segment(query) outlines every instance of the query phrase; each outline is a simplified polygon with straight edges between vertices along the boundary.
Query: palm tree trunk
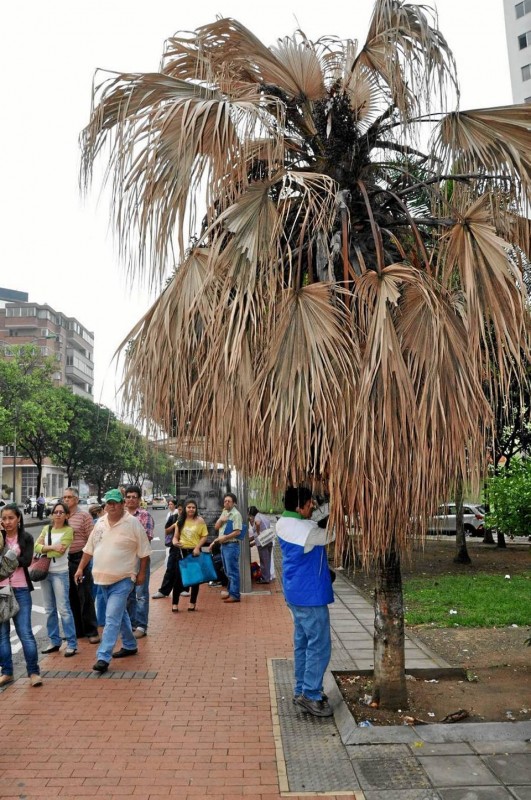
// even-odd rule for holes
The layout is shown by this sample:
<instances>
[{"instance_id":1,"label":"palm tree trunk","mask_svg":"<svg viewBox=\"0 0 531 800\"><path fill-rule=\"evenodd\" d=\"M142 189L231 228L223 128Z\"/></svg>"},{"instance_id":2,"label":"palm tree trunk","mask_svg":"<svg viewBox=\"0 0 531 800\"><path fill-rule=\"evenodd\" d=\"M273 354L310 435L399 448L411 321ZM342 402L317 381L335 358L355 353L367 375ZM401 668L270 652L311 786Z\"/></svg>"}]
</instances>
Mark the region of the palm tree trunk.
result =
<instances>
[{"instance_id":1,"label":"palm tree trunk","mask_svg":"<svg viewBox=\"0 0 531 800\"><path fill-rule=\"evenodd\" d=\"M374 680L373 699L379 703L380 707L394 710L407 707L407 693L405 676L404 627L404 613L400 561L393 535L391 548L387 554L378 561L376 576L374 636Z\"/></svg>"},{"instance_id":2,"label":"palm tree trunk","mask_svg":"<svg viewBox=\"0 0 531 800\"><path fill-rule=\"evenodd\" d=\"M462 479L457 481L455 492L456 514L456 554L453 560L455 563L470 564L471 560L468 553L464 528L463 515L463 490Z\"/></svg>"}]
</instances>

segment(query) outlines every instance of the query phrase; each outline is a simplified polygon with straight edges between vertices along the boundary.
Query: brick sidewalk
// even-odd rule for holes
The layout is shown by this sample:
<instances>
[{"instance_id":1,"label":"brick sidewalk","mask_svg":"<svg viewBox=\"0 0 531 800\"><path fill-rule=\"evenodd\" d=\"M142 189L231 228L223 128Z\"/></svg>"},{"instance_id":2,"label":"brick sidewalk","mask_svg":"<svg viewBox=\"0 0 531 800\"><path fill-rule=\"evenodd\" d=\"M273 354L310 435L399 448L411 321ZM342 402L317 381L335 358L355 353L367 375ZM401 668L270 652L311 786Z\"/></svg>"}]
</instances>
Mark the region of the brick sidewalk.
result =
<instances>
[{"instance_id":1,"label":"brick sidewalk","mask_svg":"<svg viewBox=\"0 0 531 800\"><path fill-rule=\"evenodd\" d=\"M45 677L43 687L32 689L23 677L0 693L0 797L30 800L46 797L74 798L91 797L114 799L129 795L150 800L162 798L230 800L243 796L257 800L279 800L280 795L270 697L267 658L292 658L292 623L278 583L274 582L271 594L246 595L239 605L227 605L220 601L219 590L201 586L196 613L187 613L187 598L181 598L181 611L172 615L170 598L151 602L149 636L139 641L139 656L112 662L113 673L95 677L91 670L97 648L83 641L78 656L65 660L60 653L41 658L41 671L66 670L67 676ZM144 678L118 677L123 670L148 673ZM151 579L151 592L158 588L161 575L160 568ZM69 676L68 672L87 671L87 677ZM354 799L354 793L328 796ZM309 796L290 794L295 799Z\"/></svg>"}]
</instances>

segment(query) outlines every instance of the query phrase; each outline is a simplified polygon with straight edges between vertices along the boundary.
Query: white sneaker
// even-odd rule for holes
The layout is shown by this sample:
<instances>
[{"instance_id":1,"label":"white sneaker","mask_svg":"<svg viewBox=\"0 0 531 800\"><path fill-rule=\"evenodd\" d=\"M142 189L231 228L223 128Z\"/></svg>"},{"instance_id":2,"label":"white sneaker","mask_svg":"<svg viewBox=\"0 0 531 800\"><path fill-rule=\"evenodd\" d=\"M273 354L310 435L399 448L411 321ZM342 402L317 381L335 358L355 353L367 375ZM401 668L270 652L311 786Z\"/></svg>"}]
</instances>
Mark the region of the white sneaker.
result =
<instances>
[{"instance_id":1,"label":"white sneaker","mask_svg":"<svg viewBox=\"0 0 531 800\"><path fill-rule=\"evenodd\" d=\"M185 591L187 590L180 592L180 596L186 597L190 596L190 591Z\"/></svg>"},{"instance_id":2,"label":"white sneaker","mask_svg":"<svg viewBox=\"0 0 531 800\"><path fill-rule=\"evenodd\" d=\"M144 637L147 635L145 630L141 627L137 627L134 631L133 634L136 640Z\"/></svg>"},{"instance_id":3,"label":"white sneaker","mask_svg":"<svg viewBox=\"0 0 531 800\"><path fill-rule=\"evenodd\" d=\"M229 596L229 592L226 590L222 590L220 593L221 598L228 598Z\"/></svg>"}]
</instances>

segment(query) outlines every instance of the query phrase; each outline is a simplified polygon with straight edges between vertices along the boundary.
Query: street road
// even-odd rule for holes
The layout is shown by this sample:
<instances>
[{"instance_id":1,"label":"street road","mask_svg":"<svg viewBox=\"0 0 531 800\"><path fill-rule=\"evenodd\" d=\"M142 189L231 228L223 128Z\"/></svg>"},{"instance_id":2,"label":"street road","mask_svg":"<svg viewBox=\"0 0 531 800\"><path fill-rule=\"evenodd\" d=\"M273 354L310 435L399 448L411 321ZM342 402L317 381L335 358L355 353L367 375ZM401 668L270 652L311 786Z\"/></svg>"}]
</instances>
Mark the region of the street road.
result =
<instances>
[{"instance_id":1,"label":"street road","mask_svg":"<svg viewBox=\"0 0 531 800\"><path fill-rule=\"evenodd\" d=\"M49 642L46 632L46 619L44 610L40 583L35 583L32 595L32 627L37 643L39 653ZM148 509L155 520L155 531L152 543L151 573L165 560L166 550L164 543L164 525L167 513L166 511ZM11 626L11 645L13 654L14 672L16 676L26 673L21 644L16 634L13 623ZM37 521L25 515L24 520L27 530L36 541L46 521L33 525ZM75 669L75 656L74 659L54 665L58 669ZM94 645L94 654L98 645Z\"/></svg>"}]
</instances>

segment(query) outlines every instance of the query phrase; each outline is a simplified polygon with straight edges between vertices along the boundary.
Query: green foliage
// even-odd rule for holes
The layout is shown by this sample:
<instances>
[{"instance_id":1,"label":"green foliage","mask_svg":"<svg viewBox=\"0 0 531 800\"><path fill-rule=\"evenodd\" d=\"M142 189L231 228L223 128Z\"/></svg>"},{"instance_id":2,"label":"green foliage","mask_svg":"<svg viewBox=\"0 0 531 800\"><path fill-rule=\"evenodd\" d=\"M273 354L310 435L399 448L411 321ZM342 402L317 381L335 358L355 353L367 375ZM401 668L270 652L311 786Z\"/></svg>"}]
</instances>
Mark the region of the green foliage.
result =
<instances>
[{"instance_id":1,"label":"green foliage","mask_svg":"<svg viewBox=\"0 0 531 800\"><path fill-rule=\"evenodd\" d=\"M98 419L101 407L94 403L91 399L75 395L68 389L59 386L58 390L61 394L62 401L68 410L70 414L67 427L60 436L56 437L51 444L49 455L54 461L65 469L69 486L73 483L75 479L83 476L84 472L91 463L94 446L98 432Z\"/></svg>"},{"instance_id":2,"label":"green foliage","mask_svg":"<svg viewBox=\"0 0 531 800\"><path fill-rule=\"evenodd\" d=\"M174 461L160 448L152 444L135 428L122 422L106 407L95 403L90 399L73 394L69 388L54 385L52 377L56 365L52 359L43 359L39 348L31 345L11 348L11 356L0 359L0 444L10 444L16 441L18 452L29 457L37 467L39 488L43 461L47 457L65 469L69 485L82 478L96 485L100 493L119 484L123 472L140 484L145 477L155 477L162 491L174 491Z\"/></svg>"},{"instance_id":3,"label":"green foliage","mask_svg":"<svg viewBox=\"0 0 531 800\"><path fill-rule=\"evenodd\" d=\"M123 467L126 442L123 428L113 412L101 405L96 405L97 410L94 421L94 437L90 454L90 461L87 465L84 472L84 479L98 487L98 496L103 492L120 484Z\"/></svg>"},{"instance_id":4,"label":"green foliage","mask_svg":"<svg viewBox=\"0 0 531 800\"><path fill-rule=\"evenodd\" d=\"M42 418L43 411L40 407L40 395L43 388L52 386L51 376L54 368L53 359L44 359L39 348L29 345L25 345L18 347L11 347L11 356L0 359L0 444L10 444L17 438L22 428L26 435L34 434Z\"/></svg>"},{"instance_id":5,"label":"green foliage","mask_svg":"<svg viewBox=\"0 0 531 800\"><path fill-rule=\"evenodd\" d=\"M174 461L161 447L151 443L148 448L148 457L150 473L152 477L155 492L169 493L173 495L175 492L175 466Z\"/></svg>"},{"instance_id":6,"label":"green foliage","mask_svg":"<svg viewBox=\"0 0 531 800\"><path fill-rule=\"evenodd\" d=\"M408 580L404 585L405 618L408 624L433 624L439 627L486 627L515 625L524 626L529 625L530 619L529 599L531 592L531 571L506 579L504 575L442 576L435 580L422 578ZM457 614L449 613L456 610Z\"/></svg>"},{"instance_id":7,"label":"green foliage","mask_svg":"<svg viewBox=\"0 0 531 800\"><path fill-rule=\"evenodd\" d=\"M491 511L486 517L486 525L497 528L505 534L528 535L531 529L531 461L514 459L508 468L489 479L487 494Z\"/></svg>"}]
</instances>

